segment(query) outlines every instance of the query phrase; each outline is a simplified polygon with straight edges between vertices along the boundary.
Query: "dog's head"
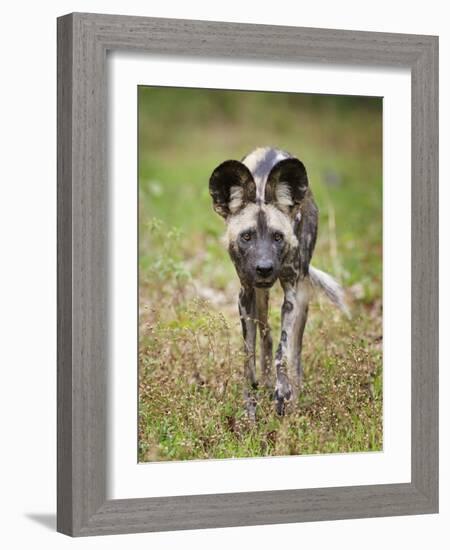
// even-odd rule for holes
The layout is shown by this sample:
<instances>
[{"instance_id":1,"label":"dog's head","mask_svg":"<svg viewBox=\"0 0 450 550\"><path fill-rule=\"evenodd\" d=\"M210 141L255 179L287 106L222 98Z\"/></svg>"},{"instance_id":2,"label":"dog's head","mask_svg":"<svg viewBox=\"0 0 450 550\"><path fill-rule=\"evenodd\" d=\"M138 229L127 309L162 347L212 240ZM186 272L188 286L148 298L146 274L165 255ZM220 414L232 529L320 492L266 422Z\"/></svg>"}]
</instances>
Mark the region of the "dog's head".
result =
<instances>
[{"instance_id":1,"label":"dog's head","mask_svg":"<svg viewBox=\"0 0 450 550\"><path fill-rule=\"evenodd\" d=\"M210 178L209 187L215 211L223 217L227 224L226 240L229 252L242 282L255 287L271 287L278 278L298 276L299 272L306 276L315 241L317 229L317 211L310 191L305 167L302 162L295 158L284 158L273 165L268 173L258 177L256 182L253 174L244 163L234 160L225 161L214 170Z\"/></svg>"}]
</instances>

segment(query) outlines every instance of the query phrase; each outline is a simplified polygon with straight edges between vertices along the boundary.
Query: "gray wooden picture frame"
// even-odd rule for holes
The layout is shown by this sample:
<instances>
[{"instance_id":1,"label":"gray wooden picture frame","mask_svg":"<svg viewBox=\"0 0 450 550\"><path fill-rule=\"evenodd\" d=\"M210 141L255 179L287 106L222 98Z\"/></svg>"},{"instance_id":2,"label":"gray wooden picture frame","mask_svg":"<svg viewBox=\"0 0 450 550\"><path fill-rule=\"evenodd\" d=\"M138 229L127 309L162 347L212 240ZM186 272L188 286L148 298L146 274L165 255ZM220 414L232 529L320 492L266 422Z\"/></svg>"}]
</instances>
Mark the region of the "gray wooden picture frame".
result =
<instances>
[{"instance_id":1,"label":"gray wooden picture frame","mask_svg":"<svg viewBox=\"0 0 450 550\"><path fill-rule=\"evenodd\" d=\"M75 536L297 522L398 515L436 513L438 509L438 37L380 33L75 13L58 18L58 417L57 531ZM106 148L107 97L106 54L113 49L179 56L242 58L260 60L401 67L410 68L412 77L412 363L412 414L411 483L116 500L107 500L107 458L106 454L108 337L108 190Z\"/></svg>"}]
</instances>

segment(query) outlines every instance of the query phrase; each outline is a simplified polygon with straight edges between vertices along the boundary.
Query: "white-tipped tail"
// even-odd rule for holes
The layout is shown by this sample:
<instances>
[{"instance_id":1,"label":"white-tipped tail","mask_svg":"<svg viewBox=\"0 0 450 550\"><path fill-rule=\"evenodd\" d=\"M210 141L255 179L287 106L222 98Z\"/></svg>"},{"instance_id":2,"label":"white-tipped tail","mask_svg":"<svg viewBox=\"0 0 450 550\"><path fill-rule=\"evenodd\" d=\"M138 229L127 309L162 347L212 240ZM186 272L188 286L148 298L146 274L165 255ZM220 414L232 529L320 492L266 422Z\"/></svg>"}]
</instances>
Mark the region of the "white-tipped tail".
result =
<instances>
[{"instance_id":1,"label":"white-tipped tail","mask_svg":"<svg viewBox=\"0 0 450 550\"><path fill-rule=\"evenodd\" d=\"M339 284L332 276L310 265L309 268L309 273L310 279L314 287L315 287L322 291L329 299L335 305L350 319L350 313L346 304L343 288Z\"/></svg>"}]
</instances>

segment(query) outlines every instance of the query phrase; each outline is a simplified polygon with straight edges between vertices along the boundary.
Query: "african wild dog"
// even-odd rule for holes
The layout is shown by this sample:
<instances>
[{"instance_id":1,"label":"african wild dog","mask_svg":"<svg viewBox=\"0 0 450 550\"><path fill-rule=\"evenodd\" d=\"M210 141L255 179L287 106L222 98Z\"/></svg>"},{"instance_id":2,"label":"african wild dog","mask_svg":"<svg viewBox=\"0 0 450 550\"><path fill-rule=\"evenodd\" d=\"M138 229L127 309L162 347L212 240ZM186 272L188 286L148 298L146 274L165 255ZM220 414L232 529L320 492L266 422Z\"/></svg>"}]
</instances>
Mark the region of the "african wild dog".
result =
<instances>
[{"instance_id":1,"label":"african wild dog","mask_svg":"<svg viewBox=\"0 0 450 550\"><path fill-rule=\"evenodd\" d=\"M332 277L309 265L315 247L318 224L318 211L309 184L305 167L300 160L281 150L266 147L254 150L240 161L228 160L219 165L212 173L209 184L214 210L225 219L227 226L225 241L240 280L239 309L243 333L245 358L245 376L254 389L257 385L255 362L255 346L257 329L259 325L261 344L261 371L264 385L271 386L272 340L268 319L269 290L278 278L284 291L280 342L275 355L276 379L274 396L277 412L282 415L288 402L296 399L302 378L301 351L303 334L306 322L312 285L320 288L337 305L345 311L342 289Z\"/></svg>"}]
</instances>

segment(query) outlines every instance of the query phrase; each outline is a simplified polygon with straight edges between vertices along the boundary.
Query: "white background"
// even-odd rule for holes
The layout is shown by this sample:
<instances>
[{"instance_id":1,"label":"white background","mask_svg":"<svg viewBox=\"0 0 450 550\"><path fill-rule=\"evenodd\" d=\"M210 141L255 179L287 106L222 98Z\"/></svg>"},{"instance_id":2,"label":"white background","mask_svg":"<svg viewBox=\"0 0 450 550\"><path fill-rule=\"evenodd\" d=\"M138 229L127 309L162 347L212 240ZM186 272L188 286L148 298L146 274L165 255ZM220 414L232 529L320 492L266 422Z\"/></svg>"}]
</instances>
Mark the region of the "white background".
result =
<instances>
[{"instance_id":1,"label":"white background","mask_svg":"<svg viewBox=\"0 0 450 550\"><path fill-rule=\"evenodd\" d=\"M35 3L18 1L5 4L2 9L0 114L1 150L0 204L1 266L0 272L1 358L1 510L2 525L0 541L7 548L17 548L31 545L50 549L67 547L140 548L147 545L153 548L267 548L288 544L297 547L330 548L390 548L400 544L409 548L447 548L450 513L449 468L450 461L449 418L450 407L446 392L450 382L448 350L441 350L441 514L433 516L374 519L122 536L72 540L54 532L56 448L55 430L56 258L56 153L56 16L73 11L89 11L128 14L380 31L440 34L440 56L441 183L450 181L449 159L450 139L448 98L450 94L450 37L449 20L444 2L397 2L379 0L375 3L345 0L307 3L278 0L275 4L229 0L223 3L166 0L161 3L110 0L107 4L96 0ZM449 185L441 185L441 250L449 249L446 237L450 230L450 218L444 208L450 201ZM449 308L441 307L441 333L443 342L449 330ZM449 255L442 252L441 281L450 279ZM448 305L449 289L441 285L441 303Z\"/></svg>"}]
</instances>

